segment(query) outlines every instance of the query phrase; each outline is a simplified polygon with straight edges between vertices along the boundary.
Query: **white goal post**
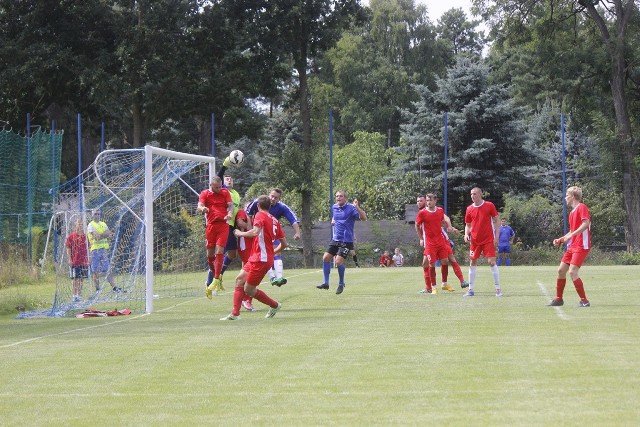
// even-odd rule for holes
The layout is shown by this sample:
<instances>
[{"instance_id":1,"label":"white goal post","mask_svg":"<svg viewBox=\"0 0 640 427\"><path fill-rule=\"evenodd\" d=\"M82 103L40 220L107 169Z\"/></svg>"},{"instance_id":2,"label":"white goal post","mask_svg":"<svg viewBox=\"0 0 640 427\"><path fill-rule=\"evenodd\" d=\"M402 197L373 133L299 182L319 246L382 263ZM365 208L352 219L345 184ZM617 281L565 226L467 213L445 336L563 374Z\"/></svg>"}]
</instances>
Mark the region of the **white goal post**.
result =
<instances>
[{"instance_id":1,"label":"white goal post","mask_svg":"<svg viewBox=\"0 0 640 427\"><path fill-rule=\"evenodd\" d=\"M189 297L201 295L207 267L204 239L205 223L204 216L196 212L199 193L208 187L210 180L216 173L214 157L183 153L151 146L139 149L106 150L98 154L93 164L80 175L61 186L48 236L46 259L53 260L56 270L56 293L52 309L34 313L26 312L23 317L50 316L69 316L90 307L98 309L128 308L135 312L153 313L155 298ZM85 237L94 210L102 213L102 219L113 233L107 250L109 265L108 272L95 275L89 264L88 277L83 278L80 292L70 277L69 255L65 243L80 222ZM91 258L88 241L86 241L87 251Z\"/></svg>"}]
</instances>

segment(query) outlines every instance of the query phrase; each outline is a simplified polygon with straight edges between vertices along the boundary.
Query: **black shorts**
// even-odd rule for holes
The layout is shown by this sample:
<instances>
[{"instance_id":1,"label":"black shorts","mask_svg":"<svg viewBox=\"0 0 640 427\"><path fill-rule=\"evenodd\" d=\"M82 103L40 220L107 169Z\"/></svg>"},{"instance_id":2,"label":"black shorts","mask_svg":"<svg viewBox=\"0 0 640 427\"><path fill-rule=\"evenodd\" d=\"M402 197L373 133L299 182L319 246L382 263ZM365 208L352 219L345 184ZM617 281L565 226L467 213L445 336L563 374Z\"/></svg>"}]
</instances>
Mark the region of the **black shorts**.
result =
<instances>
[{"instance_id":1,"label":"black shorts","mask_svg":"<svg viewBox=\"0 0 640 427\"><path fill-rule=\"evenodd\" d=\"M327 248L326 252L334 256L339 256L346 259L350 252L354 247L354 242L338 242L332 240L329 244Z\"/></svg>"},{"instance_id":2,"label":"black shorts","mask_svg":"<svg viewBox=\"0 0 640 427\"><path fill-rule=\"evenodd\" d=\"M73 266L70 273L72 279L87 278L88 278L88 266Z\"/></svg>"}]
</instances>

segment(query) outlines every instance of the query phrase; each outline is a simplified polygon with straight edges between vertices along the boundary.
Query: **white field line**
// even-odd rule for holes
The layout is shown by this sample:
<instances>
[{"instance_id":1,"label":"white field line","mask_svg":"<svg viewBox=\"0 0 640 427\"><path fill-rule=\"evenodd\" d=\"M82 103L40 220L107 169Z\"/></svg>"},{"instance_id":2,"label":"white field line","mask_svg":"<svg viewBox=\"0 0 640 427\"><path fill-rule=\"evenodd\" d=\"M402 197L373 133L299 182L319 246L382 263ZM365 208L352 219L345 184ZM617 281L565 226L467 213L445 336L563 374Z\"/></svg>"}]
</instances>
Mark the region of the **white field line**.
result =
<instances>
[{"instance_id":1,"label":"white field line","mask_svg":"<svg viewBox=\"0 0 640 427\"><path fill-rule=\"evenodd\" d=\"M555 307L551 307L555 309L556 313L560 319L565 320L569 320L572 318L566 314L561 306L557 306ZM538 286L548 301L551 298L546 289L544 285L541 281L537 281Z\"/></svg>"},{"instance_id":2,"label":"white field line","mask_svg":"<svg viewBox=\"0 0 640 427\"><path fill-rule=\"evenodd\" d=\"M111 322L96 325L92 325L61 332L35 337L25 340L3 345L0 345L0 349L15 347L35 341L52 337L64 335L96 328L105 327L118 323L138 319L147 315L146 313L144 314L124 317L118 320L115 320ZM161 310L157 310L156 312L162 312L167 311L179 306L199 300L201 298L196 298L176 304ZM322 271L320 270L317 271L307 272L288 277L292 278L310 274L316 274ZM268 279L267 281L261 283L268 283Z\"/></svg>"}]
</instances>

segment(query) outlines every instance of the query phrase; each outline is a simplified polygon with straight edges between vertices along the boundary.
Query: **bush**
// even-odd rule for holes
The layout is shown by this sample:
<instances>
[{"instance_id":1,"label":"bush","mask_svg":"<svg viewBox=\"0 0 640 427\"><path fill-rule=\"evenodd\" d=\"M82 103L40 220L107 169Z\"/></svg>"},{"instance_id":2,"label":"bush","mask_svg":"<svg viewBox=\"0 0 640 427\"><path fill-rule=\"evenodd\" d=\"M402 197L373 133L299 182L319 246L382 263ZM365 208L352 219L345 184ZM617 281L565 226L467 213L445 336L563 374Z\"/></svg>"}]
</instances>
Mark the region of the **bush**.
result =
<instances>
[{"instance_id":1,"label":"bush","mask_svg":"<svg viewBox=\"0 0 640 427\"><path fill-rule=\"evenodd\" d=\"M39 278L39 268L32 266L28 263L26 249L22 247L14 245L2 245L0 248L0 288L18 285L19 284L28 284L37 282Z\"/></svg>"},{"instance_id":2,"label":"bush","mask_svg":"<svg viewBox=\"0 0 640 427\"><path fill-rule=\"evenodd\" d=\"M626 251L622 252L617 252L613 254L616 264L629 265L640 265L640 252L629 252Z\"/></svg>"}]
</instances>

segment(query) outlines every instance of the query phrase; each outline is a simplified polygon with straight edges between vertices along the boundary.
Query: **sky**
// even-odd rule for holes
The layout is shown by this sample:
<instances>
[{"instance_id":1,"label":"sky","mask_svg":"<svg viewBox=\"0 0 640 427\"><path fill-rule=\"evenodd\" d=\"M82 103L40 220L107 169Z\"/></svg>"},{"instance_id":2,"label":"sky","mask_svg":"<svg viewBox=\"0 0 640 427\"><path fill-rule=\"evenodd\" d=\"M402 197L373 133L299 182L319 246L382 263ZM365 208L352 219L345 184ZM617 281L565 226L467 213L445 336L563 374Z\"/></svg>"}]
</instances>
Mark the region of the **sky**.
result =
<instances>
[{"instance_id":1,"label":"sky","mask_svg":"<svg viewBox=\"0 0 640 427\"><path fill-rule=\"evenodd\" d=\"M469 19L473 18L470 12L471 6L471 0L415 0L415 4L427 5L428 14L431 21L435 24L442 14L452 8L462 8L467 15L468 20ZM361 0L361 4L368 4L369 0Z\"/></svg>"},{"instance_id":2,"label":"sky","mask_svg":"<svg viewBox=\"0 0 640 427\"><path fill-rule=\"evenodd\" d=\"M470 11L471 7L471 0L416 0L415 4L422 4L427 6L428 15L432 22L435 24L443 13L453 8L461 8L466 12L468 20L473 18Z\"/></svg>"}]
</instances>

